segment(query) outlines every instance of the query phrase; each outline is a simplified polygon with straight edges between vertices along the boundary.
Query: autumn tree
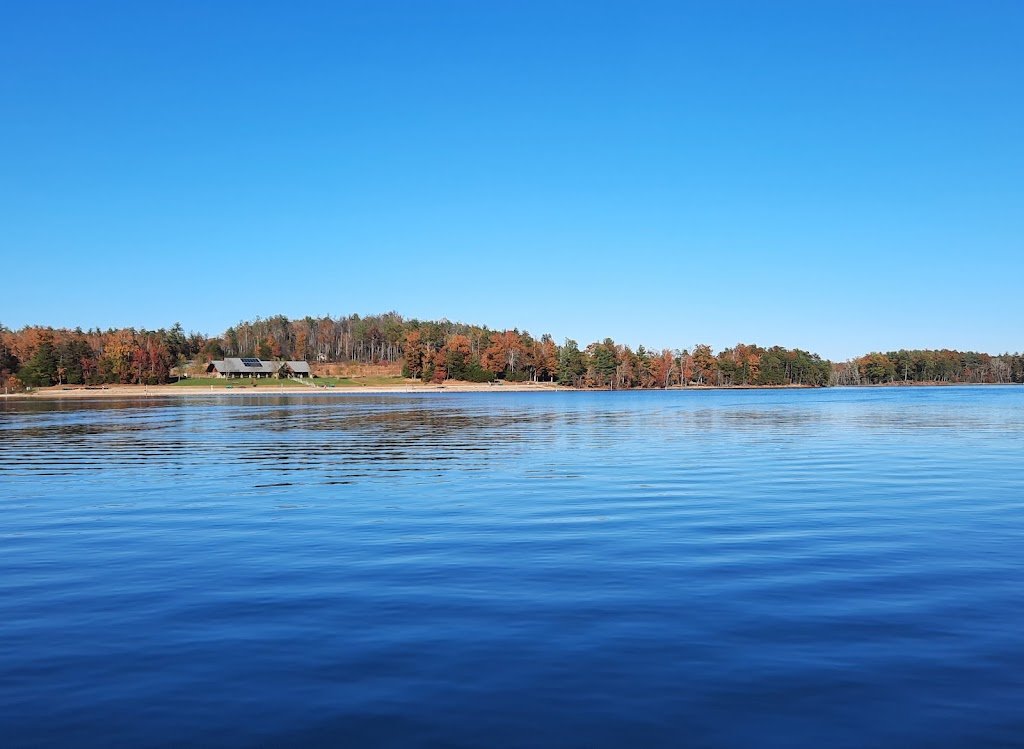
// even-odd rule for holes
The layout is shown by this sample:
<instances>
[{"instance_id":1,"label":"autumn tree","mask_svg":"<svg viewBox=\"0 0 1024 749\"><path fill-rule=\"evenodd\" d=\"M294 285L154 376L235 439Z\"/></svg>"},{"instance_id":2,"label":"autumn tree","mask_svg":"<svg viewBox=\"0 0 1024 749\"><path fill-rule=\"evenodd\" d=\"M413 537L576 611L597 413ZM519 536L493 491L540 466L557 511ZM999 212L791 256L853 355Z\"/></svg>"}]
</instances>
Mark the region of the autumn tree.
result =
<instances>
[{"instance_id":1,"label":"autumn tree","mask_svg":"<svg viewBox=\"0 0 1024 749\"><path fill-rule=\"evenodd\" d=\"M539 344L536 359L536 367L535 371L537 379L546 379L553 382L557 374L559 366L559 357L558 348L550 334L543 335Z\"/></svg>"},{"instance_id":2,"label":"autumn tree","mask_svg":"<svg viewBox=\"0 0 1024 749\"><path fill-rule=\"evenodd\" d=\"M228 356L263 356L371 363L400 363L405 374L430 380L456 377L483 382L498 376L508 379L554 379L566 385L635 388L667 388L675 384L790 385L812 386L902 382L1024 383L1024 354L943 350L907 350L877 352L835 364L804 350L739 344L715 355L710 346L700 345L691 350L652 352L641 346L634 350L606 339L582 352L571 339L558 347L548 334L538 339L517 330L495 332L483 326L440 320L407 320L392 312L379 315L290 319L282 315L240 322L212 339L197 333L186 335L180 324L154 331L127 329L86 331L27 326L15 332L0 325L0 378L22 375L25 383L36 385L106 382L164 382L183 358L219 359Z\"/></svg>"},{"instance_id":3,"label":"autumn tree","mask_svg":"<svg viewBox=\"0 0 1024 749\"><path fill-rule=\"evenodd\" d=\"M220 340L216 339L209 339L199 350L199 357L207 361L219 360L224 358L226 354Z\"/></svg>"},{"instance_id":4,"label":"autumn tree","mask_svg":"<svg viewBox=\"0 0 1024 749\"><path fill-rule=\"evenodd\" d=\"M518 331L511 330L492 334L490 340L490 345L483 353L481 357L481 363L484 368L490 370L507 379L514 379L517 372L517 367L522 364L525 351Z\"/></svg>"},{"instance_id":5,"label":"autumn tree","mask_svg":"<svg viewBox=\"0 0 1024 749\"><path fill-rule=\"evenodd\" d=\"M127 330L114 333L104 346L100 361L100 373L103 381L126 384L131 382L132 374L133 354L135 350L135 343L133 333Z\"/></svg>"},{"instance_id":6,"label":"autumn tree","mask_svg":"<svg viewBox=\"0 0 1024 749\"><path fill-rule=\"evenodd\" d=\"M693 357L688 350L684 349L680 351L677 362L680 384L684 387L688 386L693 379L694 375Z\"/></svg>"},{"instance_id":7,"label":"autumn tree","mask_svg":"<svg viewBox=\"0 0 1024 749\"><path fill-rule=\"evenodd\" d=\"M16 372L19 368L19 361L2 336L0 334L0 382L5 380Z\"/></svg>"},{"instance_id":8,"label":"autumn tree","mask_svg":"<svg viewBox=\"0 0 1024 749\"><path fill-rule=\"evenodd\" d=\"M418 378L423 375L424 365L424 358L426 353L426 349L423 343L421 333L417 330L409 332L406 336L403 357L403 365L402 376L408 378Z\"/></svg>"},{"instance_id":9,"label":"autumn tree","mask_svg":"<svg viewBox=\"0 0 1024 749\"><path fill-rule=\"evenodd\" d=\"M613 381L615 387L625 389L641 386L642 378L640 357L627 346L617 346L615 351L617 364ZM646 354L642 346L641 351Z\"/></svg>"},{"instance_id":10,"label":"autumn tree","mask_svg":"<svg viewBox=\"0 0 1024 749\"><path fill-rule=\"evenodd\" d=\"M895 366L891 360L883 354L879 353L872 353L860 358L858 364L861 375L864 379L873 384L876 384L887 381L891 381L895 375Z\"/></svg>"},{"instance_id":11,"label":"autumn tree","mask_svg":"<svg viewBox=\"0 0 1024 749\"><path fill-rule=\"evenodd\" d=\"M308 328L303 322L302 326L296 326L294 333L294 348L291 355L297 360L303 360L307 359L307 355L309 336Z\"/></svg>"},{"instance_id":12,"label":"autumn tree","mask_svg":"<svg viewBox=\"0 0 1024 749\"><path fill-rule=\"evenodd\" d=\"M723 377L723 384L730 385L747 385L756 382L759 376L761 356L761 349L755 345L750 345L739 343L735 347L722 351L717 358L717 366Z\"/></svg>"},{"instance_id":13,"label":"autumn tree","mask_svg":"<svg viewBox=\"0 0 1024 749\"><path fill-rule=\"evenodd\" d=\"M675 358L671 350L664 349L661 354L651 360L650 372L652 379L652 386L666 389L670 386L673 374L675 370Z\"/></svg>"},{"instance_id":14,"label":"autumn tree","mask_svg":"<svg viewBox=\"0 0 1024 749\"><path fill-rule=\"evenodd\" d=\"M472 363L472 356L471 341L465 335L453 335L442 349L443 362L448 378L460 380L466 379Z\"/></svg>"},{"instance_id":15,"label":"autumn tree","mask_svg":"<svg viewBox=\"0 0 1024 749\"><path fill-rule=\"evenodd\" d=\"M423 378L426 381L432 381L438 383L444 382L448 377L445 352L443 349L431 352L427 359L427 365L425 366Z\"/></svg>"},{"instance_id":16,"label":"autumn tree","mask_svg":"<svg viewBox=\"0 0 1024 749\"><path fill-rule=\"evenodd\" d=\"M699 344L693 348L692 358L693 377L698 384L714 384L717 370L715 357L710 346L706 344Z\"/></svg>"}]
</instances>

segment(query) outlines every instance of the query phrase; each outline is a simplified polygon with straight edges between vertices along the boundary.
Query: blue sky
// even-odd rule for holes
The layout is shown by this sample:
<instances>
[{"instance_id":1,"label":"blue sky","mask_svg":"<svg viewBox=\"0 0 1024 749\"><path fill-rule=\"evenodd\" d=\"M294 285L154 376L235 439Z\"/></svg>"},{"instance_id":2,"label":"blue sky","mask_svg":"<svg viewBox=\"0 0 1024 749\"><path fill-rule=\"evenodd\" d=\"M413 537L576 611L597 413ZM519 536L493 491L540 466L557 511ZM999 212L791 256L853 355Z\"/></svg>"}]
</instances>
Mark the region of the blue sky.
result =
<instances>
[{"instance_id":1,"label":"blue sky","mask_svg":"<svg viewBox=\"0 0 1024 749\"><path fill-rule=\"evenodd\" d=\"M836 359L898 347L955 347L993 351L1024 349L1020 305L1024 263L1024 4L1017 2L557 2L369 2L4 3L0 15L0 317L5 325L166 326L179 319L187 329L216 333L242 318L398 311L409 317L442 317L589 341L607 336L634 345L681 347L704 341L720 348L740 341L799 346Z\"/></svg>"}]
</instances>

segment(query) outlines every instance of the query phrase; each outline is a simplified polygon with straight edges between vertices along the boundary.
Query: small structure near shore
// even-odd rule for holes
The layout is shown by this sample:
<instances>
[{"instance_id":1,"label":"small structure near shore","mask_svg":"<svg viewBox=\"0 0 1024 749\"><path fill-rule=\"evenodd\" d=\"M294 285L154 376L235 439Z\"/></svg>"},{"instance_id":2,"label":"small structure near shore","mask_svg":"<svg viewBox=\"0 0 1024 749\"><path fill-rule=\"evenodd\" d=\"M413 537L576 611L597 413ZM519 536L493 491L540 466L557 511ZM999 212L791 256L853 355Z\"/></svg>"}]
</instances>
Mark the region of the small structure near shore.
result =
<instances>
[{"instance_id":1,"label":"small structure near shore","mask_svg":"<svg viewBox=\"0 0 1024 749\"><path fill-rule=\"evenodd\" d=\"M250 357L241 357L210 361L205 372L221 378L277 378L282 379L294 377L299 378L307 378L311 376L310 365L305 361L284 361L266 360Z\"/></svg>"}]
</instances>

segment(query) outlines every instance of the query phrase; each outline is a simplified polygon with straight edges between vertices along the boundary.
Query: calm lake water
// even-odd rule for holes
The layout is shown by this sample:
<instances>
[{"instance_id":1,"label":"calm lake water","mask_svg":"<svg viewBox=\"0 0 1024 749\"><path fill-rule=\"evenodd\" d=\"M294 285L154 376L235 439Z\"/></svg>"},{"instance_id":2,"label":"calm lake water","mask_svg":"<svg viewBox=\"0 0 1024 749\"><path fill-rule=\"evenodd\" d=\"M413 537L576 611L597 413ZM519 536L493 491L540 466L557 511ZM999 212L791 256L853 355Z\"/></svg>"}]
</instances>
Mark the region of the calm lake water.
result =
<instances>
[{"instance_id":1,"label":"calm lake water","mask_svg":"<svg viewBox=\"0 0 1024 749\"><path fill-rule=\"evenodd\" d=\"M1024 388L992 387L793 391L224 396L89 402L0 401L0 744L26 746L663 747L1024 747Z\"/></svg>"}]
</instances>

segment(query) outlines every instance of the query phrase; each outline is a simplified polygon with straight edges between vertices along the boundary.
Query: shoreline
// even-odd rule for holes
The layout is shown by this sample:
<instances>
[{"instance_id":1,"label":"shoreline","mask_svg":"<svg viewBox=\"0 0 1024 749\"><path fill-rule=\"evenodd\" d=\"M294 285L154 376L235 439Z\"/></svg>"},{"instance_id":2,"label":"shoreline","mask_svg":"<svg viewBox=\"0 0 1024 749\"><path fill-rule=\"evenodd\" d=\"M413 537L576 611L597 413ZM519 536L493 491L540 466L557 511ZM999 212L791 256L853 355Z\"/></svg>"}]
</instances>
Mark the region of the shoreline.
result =
<instances>
[{"instance_id":1,"label":"shoreline","mask_svg":"<svg viewBox=\"0 0 1024 749\"><path fill-rule=\"evenodd\" d=\"M439 385L415 383L394 385L324 387L282 386L249 387L234 385L230 386L130 385L86 386L54 386L21 393L0 393L0 400L71 400L101 398L154 397L188 397L217 395L226 396L364 394L368 395L407 394L533 392L618 392L776 390L828 390L838 388L865 389L937 387L996 387L1018 383L969 383L917 382L817 387L802 385L736 385L728 386L694 385L683 387L614 390L606 388L577 388L542 382L505 383L500 385L481 383L454 382L449 384Z\"/></svg>"}]
</instances>

